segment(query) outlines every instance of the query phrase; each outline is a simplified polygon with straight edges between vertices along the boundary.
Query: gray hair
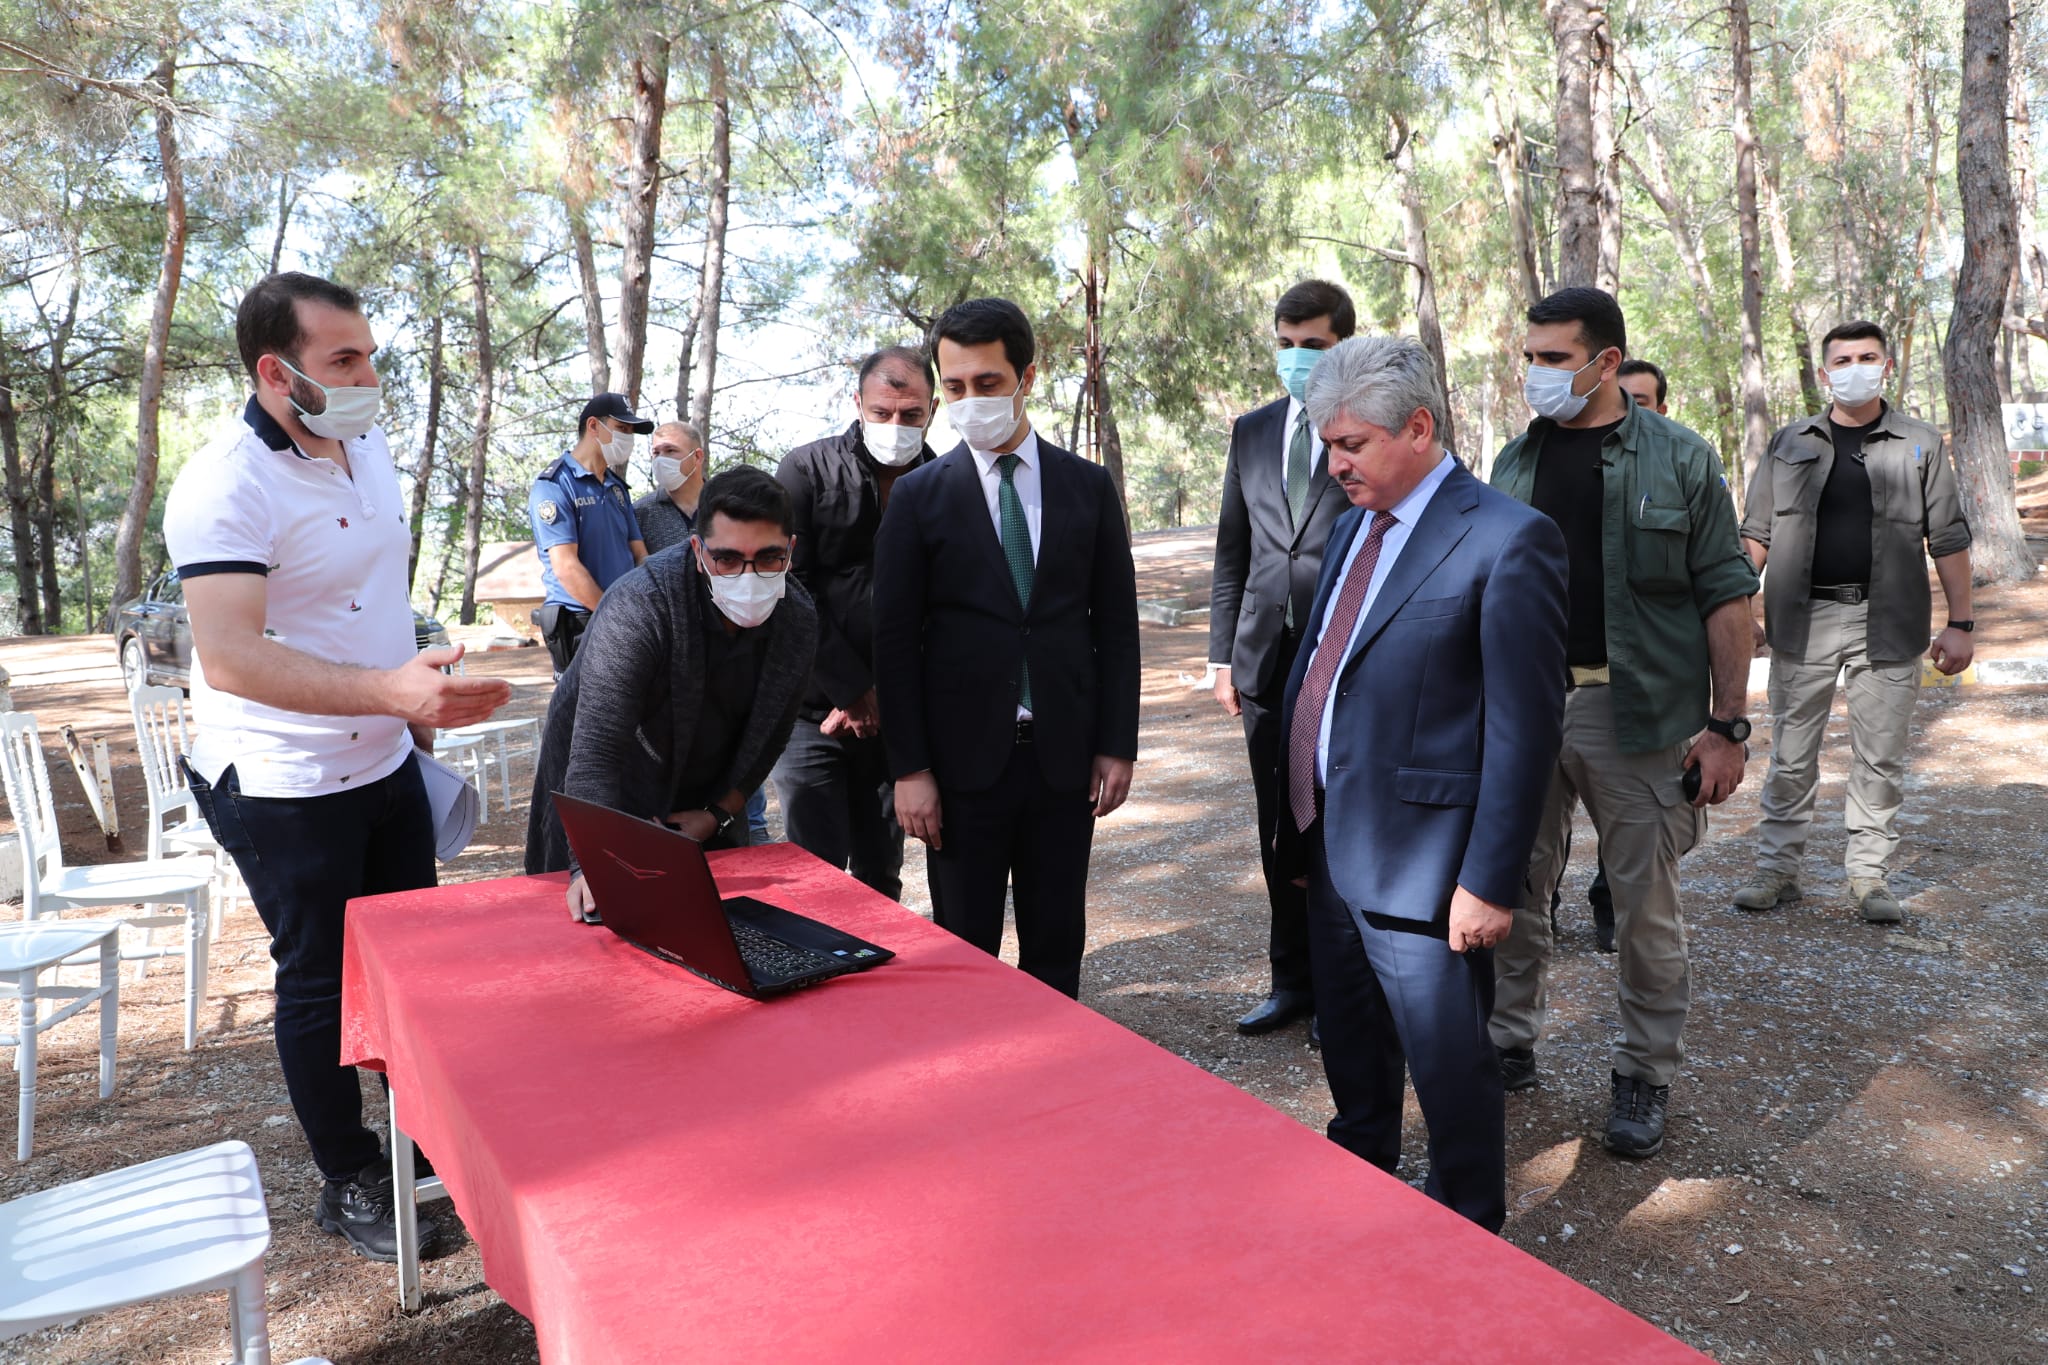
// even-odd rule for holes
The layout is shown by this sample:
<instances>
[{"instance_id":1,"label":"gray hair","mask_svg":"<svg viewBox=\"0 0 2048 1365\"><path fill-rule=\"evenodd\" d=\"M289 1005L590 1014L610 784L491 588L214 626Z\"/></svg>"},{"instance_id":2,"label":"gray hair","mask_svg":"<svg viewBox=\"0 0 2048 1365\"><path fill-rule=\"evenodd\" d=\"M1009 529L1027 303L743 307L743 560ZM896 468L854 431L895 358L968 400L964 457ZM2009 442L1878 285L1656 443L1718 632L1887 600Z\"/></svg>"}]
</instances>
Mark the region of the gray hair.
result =
<instances>
[{"instance_id":1,"label":"gray hair","mask_svg":"<svg viewBox=\"0 0 2048 1365\"><path fill-rule=\"evenodd\" d=\"M1391 432L1401 430L1418 407L1430 412L1438 440L1447 426L1447 408L1431 356L1416 339L1403 336L1361 336L1345 339L1325 352L1307 380L1304 404L1311 420L1320 431L1341 413Z\"/></svg>"}]
</instances>

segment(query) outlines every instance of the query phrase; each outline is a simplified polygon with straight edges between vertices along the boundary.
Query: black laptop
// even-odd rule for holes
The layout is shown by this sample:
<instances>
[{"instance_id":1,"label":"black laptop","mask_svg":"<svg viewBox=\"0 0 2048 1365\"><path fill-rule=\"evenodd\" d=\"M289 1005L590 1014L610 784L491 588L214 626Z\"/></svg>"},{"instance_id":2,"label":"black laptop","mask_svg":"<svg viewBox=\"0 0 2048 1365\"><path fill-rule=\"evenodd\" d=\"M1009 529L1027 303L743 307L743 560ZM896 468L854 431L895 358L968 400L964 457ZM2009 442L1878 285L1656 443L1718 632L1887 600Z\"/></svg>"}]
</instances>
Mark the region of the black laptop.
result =
<instances>
[{"instance_id":1,"label":"black laptop","mask_svg":"<svg viewBox=\"0 0 2048 1365\"><path fill-rule=\"evenodd\" d=\"M882 964L894 953L807 917L743 896L722 899L699 843L664 826L556 792L552 797L603 924L626 942L725 989L759 1000Z\"/></svg>"}]
</instances>

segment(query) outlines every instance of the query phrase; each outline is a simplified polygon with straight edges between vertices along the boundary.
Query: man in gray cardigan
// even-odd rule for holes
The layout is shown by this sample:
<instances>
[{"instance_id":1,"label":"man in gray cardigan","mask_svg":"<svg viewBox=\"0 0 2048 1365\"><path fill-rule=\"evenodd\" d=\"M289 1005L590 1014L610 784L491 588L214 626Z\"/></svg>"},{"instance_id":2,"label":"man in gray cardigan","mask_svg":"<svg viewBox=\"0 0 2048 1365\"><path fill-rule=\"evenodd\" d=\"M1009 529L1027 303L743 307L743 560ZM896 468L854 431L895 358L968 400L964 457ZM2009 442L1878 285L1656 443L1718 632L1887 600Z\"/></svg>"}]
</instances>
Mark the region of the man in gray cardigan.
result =
<instances>
[{"instance_id":1,"label":"man in gray cardigan","mask_svg":"<svg viewBox=\"0 0 2048 1365\"><path fill-rule=\"evenodd\" d=\"M710 846L748 843L743 811L747 793L759 787L786 743L811 672L817 633L817 616L809 595L788 571L793 519L787 492L765 471L743 465L709 480L699 505L698 530L687 543L652 556L609 589L548 709L537 766L525 862L527 873L568 870L574 874L567 896L572 916L585 920L595 908L566 841L550 795L557 791L672 826Z\"/></svg>"}]
</instances>

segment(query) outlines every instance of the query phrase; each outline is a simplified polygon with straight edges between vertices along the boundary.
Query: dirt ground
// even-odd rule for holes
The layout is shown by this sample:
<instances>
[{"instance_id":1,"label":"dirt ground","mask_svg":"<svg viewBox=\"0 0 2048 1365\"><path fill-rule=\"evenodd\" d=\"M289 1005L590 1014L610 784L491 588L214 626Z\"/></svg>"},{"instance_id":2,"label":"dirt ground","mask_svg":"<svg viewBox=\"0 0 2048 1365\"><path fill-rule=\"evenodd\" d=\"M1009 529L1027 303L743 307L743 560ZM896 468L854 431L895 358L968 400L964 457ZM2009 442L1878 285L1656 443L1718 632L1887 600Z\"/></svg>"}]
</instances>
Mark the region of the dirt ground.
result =
<instances>
[{"instance_id":1,"label":"dirt ground","mask_svg":"<svg viewBox=\"0 0 2048 1365\"><path fill-rule=\"evenodd\" d=\"M1844 896L1841 823L1847 733L1839 705L1831 727L1804 901L1760 917L1731 910L1728 895L1748 874L1767 726L1745 783L1683 866L1695 997L1663 1155L1630 1165L1600 1150L1614 1012L1613 959L1595 952L1584 896L1593 842L1585 825L1568 879L1541 1089L1509 1097L1510 1241L1719 1359L1730 1361L2048 1361L2048 1317L2036 1284L2048 1271L2048 891L2047 688L1982 686L1924 691L1916 717L1912 788L1894 881L1907 913L1897 932L1862 924ZM227 1136L246 1139L260 1156L275 1232L268 1267L274 1357L318 1353L342 1365L428 1361L478 1365L535 1360L531 1328L485 1286L476 1248L464 1238L425 1268L426 1308L401 1315L391 1268L349 1258L308 1217L318 1180L290 1114L270 1041L267 942L246 904L222 928L199 1048L180 1050L180 972L167 965L123 990L118 1091L98 1100L91 1018L63 1025L43 1040L35 1158L0 1175L0 1199ZM1265 924L1240 731L1201 689L1207 626L1145 626L1144 731L1133 800L1097 832L1084 1002L1317 1129L1331 1114L1320 1066L1302 1027L1252 1040L1231 1025L1265 991ZM124 822L139 825L144 803L109 643L0 643L19 707L41 715L72 858L106 857L55 738L60 721L114 742ZM228 1353L223 1295L127 1309L0 1347L0 1361L215 1363ZM1980 657L2048 657L2048 575L2025 586L1979 593ZM1182 598L1206 576L1208 541L1198 531L1140 545L1141 596ZM516 870L524 819L496 793L489 823L446 879L483 878ZM514 680L513 714L539 714L550 692L544 656L532 650L477 656L474 668ZM1411 1102L1407 1175L1419 1181L1423 1131ZM924 909L922 860L912 848L905 900ZM1504 1329L1539 1305L1495 1304ZM0 1132L12 1131L12 1088L0 1097Z\"/></svg>"}]
</instances>

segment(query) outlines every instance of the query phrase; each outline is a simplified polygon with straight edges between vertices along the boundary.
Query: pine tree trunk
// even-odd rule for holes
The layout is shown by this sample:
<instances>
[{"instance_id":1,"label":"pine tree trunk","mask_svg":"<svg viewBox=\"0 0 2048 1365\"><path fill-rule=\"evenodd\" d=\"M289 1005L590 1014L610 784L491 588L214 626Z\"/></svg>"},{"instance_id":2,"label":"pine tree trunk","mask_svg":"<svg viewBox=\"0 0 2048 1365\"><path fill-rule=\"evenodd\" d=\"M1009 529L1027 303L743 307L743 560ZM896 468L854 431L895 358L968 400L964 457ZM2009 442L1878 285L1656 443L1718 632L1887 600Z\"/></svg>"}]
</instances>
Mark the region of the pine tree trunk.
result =
<instances>
[{"instance_id":1,"label":"pine tree trunk","mask_svg":"<svg viewBox=\"0 0 2048 1365\"><path fill-rule=\"evenodd\" d=\"M120 603L137 594L142 587L141 550L157 485L160 454L160 414L169 334L181 283L186 240L186 210L180 150L171 99L175 78L175 53L164 54L151 78L165 101L156 110L156 133L165 192L164 229L158 282L139 375L137 446L137 463L117 530L115 545L115 576L111 602ZM100 628L112 629L110 618Z\"/></svg>"},{"instance_id":2,"label":"pine tree trunk","mask_svg":"<svg viewBox=\"0 0 2048 1365\"><path fill-rule=\"evenodd\" d=\"M620 280L618 364L618 387L637 408L642 382L649 312L649 297L660 179L661 136L665 111L670 55L668 39L651 31L643 34L631 71L633 97L627 193L623 216L624 246ZM586 290L585 308L592 307L592 295Z\"/></svg>"},{"instance_id":3,"label":"pine tree trunk","mask_svg":"<svg viewBox=\"0 0 2048 1365\"><path fill-rule=\"evenodd\" d=\"M54 469L57 439L57 417L53 412L43 427L36 462L36 506L34 516L44 632L48 634L61 634L63 630L62 597L57 565L57 501Z\"/></svg>"},{"instance_id":4,"label":"pine tree trunk","mask_svg":"<svg viewBox=\"0 0 2048 1365\"><path fill-rule=\"evenodd\" d=\"M2010 62L2010 15L2007 0L1965 0L1961 87L1957 136L1957 172L1963 215L1964 251L1944 353L1946 389L1952 423L1951 444L1964 512L1974 533L1970 559L1977 582L2007 582L2031 577L2036 566L2015 510L2012 464L2006 450L1998 397L1995 349L2017 256L2006 128Z\"/></svg>"},{"instance_id":5,"label":"pine tree trunk","mask_svg":"<svg viewBox=\"0 0 2048 1365\"><path fill-rule=\"evenodd\" d=\"M422 544L425 512L429 498L437 451L440 421L445 389L445 375L442 312L437 299L429 324L428 392L421 449L414 471L409 511L410 546L408 568L409 591L415 586Z\"/></svg>"},{"instance_id":6,"label":"pine tree trunk","mask_svg":"<svg viewBox=\"0 0 2048 1365\"><path fill-rule=\"evenodd\" d=\"M1623 226L1619 155L1616 137L1614 107L1616 79L1613 38L1604 7L1596 10L1590 41L1596 64L1592 77L1591 127L1597 191L1599 249L1595 285L1613 295L1619 292Z\"/></svg>"},{"instance_id":7,"label":"pine tree trunk","mask_svg":"<svg viewBox=\"0 0 2048 1365\"><path fill-rule=\"evenodd\" d=\"M1445 404L1445 421L1438 437L1447 450L1455 448L1455 432L1449 404L1451 390L1427 232L1427 216L1415 178L1413 139L1404 118L1394 116L1395 147L1391 158L1401 205L1406 255L1417 276L1415 306L1420 341L1431 356Z\"/></svg>"},{"instance_id":8,"label":"pine tree trunk","mask_svg":"<svg viewBox=\"0 0 2048 1365\"><path fill-rule=\"evenodd\" d=\"M710 48L708 66L712 121L710 181L707 187L706 241L697 307L701 337L701 353L693 357L695 388L691 408L691 421L709 446L715 385L728 215L731 162L731 131L728 74L723 50L714 42Z\"/></svg>"},{"instance_id":9,"label":"pine tree trunk","mask_svg":"<svg viewBox=\"0 0 2048 1365\"><path fill-rule=\"evenodd\" d=\"M584 313L586 342L593 393L610 391L610 362L606 339L602 297L592 241L584 208L580 203L564 201L576 265Z\"/></svg>"},{"instance_id":10,"label":"pine tree trunk","mask_svg":"<svg viewBox=\"0 0 2048 1365\"><path fill-rule=\"evenodd\" d=\"M479 564L487 463L493 411L495 372L495 358L492 340L488 284L482 247L473 241L468 247L473 291L478 400L464 503L465 516L463 574L459 618L462 625L475 624L476 615L475 589Z\"/></svg>"},{"instance_id":11,"label":"pine tree trunk","mask_svg":"<svg viewBox=\"0 0 2048 1365\"><path fill-rule=\"evenodd\" d=\"M30 492L22 467L18 408L15 402L15 378L10 369L0 369L0 460L4 460L5 495L8 506L16 598L16 632L22 635L42 634L40 603L35 589L37 566L29 514Z\"/></svg>"},{"instance_id":12,"label":"pine tree trunk","mask_svg":"<svg viewBox=\"0 0 2048 1365\"><path fill-rule=\"evenodd\" d=\"M1763 457L1772 431L1762 344L1761 253L1758 204L1758 153L1752 118L1752 47L1748 0L1729 0L1734 88L1732 131L1736 154L1737 212L1742 274L1741 301L1741 381L1743 408L1743 441L1730 485L1739 507L1746 491L1748 471Z\"/></svg>"},{"instance_id":13,"label":"pine tree trunk","mask_svg":"<svg viewBox=\"0 0 2048 1365\"><path fill-rule=\"evenodd\" d=\"M1600 211L1593 122L1593 89L1596 65L1594 32L1598 18L1592 0L1546 0L1545 11L1556 49L1555 151L1557 170L1557 282L1559 286L1595 285L1600 267Z\"/></svg>"},{"instance_id":14,"label":"pine tree trunk","mask_svg":"<svg viewBox=\"0 0 2048 1365\"><path fill-rule=\"evenodd\" d=\"M1527 153L1515 93L1515 75L1510 47L1495 35L1495 27L1501 20L1491 3L1481 13L1487 23L1486 36L1493 58L1493 70L1483 96L1491 133L1492 159L1508 218L1509 233L1519 280L1523 308L1535 304L1543 294L1537 271L1536 244L1524 182Z\"/></svg>"}]
</instances>

